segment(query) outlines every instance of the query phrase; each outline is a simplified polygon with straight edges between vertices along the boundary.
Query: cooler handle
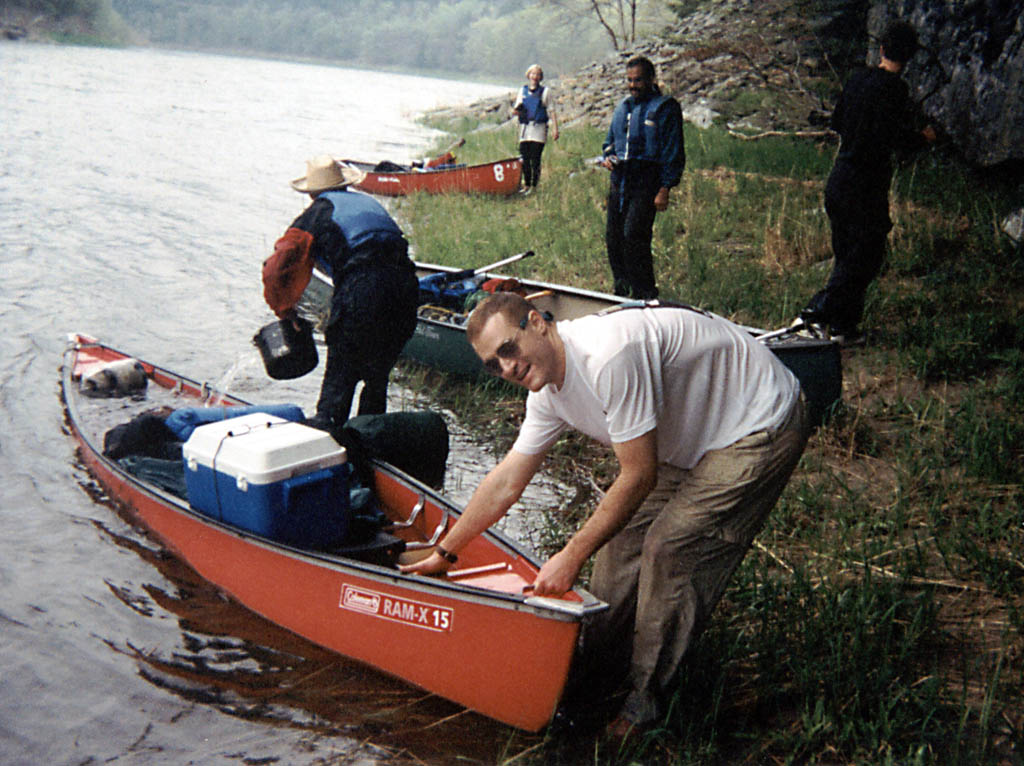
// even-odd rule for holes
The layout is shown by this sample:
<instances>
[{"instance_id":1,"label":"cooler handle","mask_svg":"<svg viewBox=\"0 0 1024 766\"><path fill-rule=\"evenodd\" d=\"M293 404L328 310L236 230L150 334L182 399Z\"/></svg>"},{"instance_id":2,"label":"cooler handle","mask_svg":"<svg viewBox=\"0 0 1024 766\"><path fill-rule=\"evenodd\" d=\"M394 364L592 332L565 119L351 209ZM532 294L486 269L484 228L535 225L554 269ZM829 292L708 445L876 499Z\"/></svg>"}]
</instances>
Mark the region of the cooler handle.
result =
<instances>
[{"instance_id":1,"label":"cooler handle","mask_svg":"<svg viewBox=\"0 0 1024 766\"><path fill-rule=\"evenodd\" d=\"M291 508L290 498L290 494L292 490L332 478L333 471L327 467L316 471L287 479L282 482L283 496L283 500L285 508Z\"/></svg>"}]
</instances>

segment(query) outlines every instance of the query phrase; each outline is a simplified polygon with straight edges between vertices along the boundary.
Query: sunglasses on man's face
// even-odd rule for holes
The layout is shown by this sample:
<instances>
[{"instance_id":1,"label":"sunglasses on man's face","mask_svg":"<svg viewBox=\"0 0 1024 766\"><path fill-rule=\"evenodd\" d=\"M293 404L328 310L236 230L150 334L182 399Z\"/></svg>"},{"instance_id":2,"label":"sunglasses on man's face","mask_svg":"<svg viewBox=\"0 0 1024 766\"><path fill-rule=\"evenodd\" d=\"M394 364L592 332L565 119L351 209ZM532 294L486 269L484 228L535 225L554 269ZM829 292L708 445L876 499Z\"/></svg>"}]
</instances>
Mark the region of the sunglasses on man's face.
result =
<instances>
[{"instance_id":1,"label":"sunglasses on man's face","mask_svg":"<svg viewBox=\"0 0 1024 766\"><path fill-rule=\"evenodd\" d=\"M519 327L511 338L506 339L500 344L495 353L495 356L483 361L483 365L486 371L492 375L500 377L502 374L501 359L516 359L520 354L520 348L518 342L518 337L519 333L526 329L528 322L528 317L524 317L519 323Z\"/></svg>"}]
</instances>

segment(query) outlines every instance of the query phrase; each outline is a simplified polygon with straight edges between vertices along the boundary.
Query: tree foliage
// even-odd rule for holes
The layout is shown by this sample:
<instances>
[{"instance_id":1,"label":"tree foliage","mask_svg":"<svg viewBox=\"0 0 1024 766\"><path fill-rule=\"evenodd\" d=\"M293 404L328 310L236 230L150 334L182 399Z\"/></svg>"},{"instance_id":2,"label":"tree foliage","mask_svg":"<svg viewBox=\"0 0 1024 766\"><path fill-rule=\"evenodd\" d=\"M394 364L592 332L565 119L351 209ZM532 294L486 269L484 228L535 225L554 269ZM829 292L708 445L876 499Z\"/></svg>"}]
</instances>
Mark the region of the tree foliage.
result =
<instances>
[{"instance_id":1,"label":"tree foliage","mask_svg":"<svg viewBox=\"0 0 1024 766\"><path fill-rule=\"evenodd\" d=\"M0 0L0 11L26 12L30 18L58 23L72 21L80 22L84 30L106 40L119 42L128 37L128 31L118 13L114 10L111 0Z\"/></svg>"},{"instance_id":2,"label":"tree foliage","mask_svg":"<svg viewBox=\"0 0 1024 766\"><path fill-rule=\"evenodd\" d=\"M540 0L540 4L557 10L567 18L584 19L596 24L604 31L614 50L627 50L635 43L644 28L644 18L660 9L663 3L658 0Z\"/></svg>"},{"instance_id":3,"label":"tree foliage","mask_svg":"<svg viewBox=\"0 0 1024 766\"><path fill-rule=\"evenodd\" d=\"M368 67L470 74L474 76L518 78L531 63L541 63L549 76L570 70L607 52L608 44L595 24L568 23L553 8L510 0L270 0L211 0L204 2L157 0L113 0L114 7L135 31L155 44L211 50L223 50L335 60Z\"/></svg>"}]
</instances>

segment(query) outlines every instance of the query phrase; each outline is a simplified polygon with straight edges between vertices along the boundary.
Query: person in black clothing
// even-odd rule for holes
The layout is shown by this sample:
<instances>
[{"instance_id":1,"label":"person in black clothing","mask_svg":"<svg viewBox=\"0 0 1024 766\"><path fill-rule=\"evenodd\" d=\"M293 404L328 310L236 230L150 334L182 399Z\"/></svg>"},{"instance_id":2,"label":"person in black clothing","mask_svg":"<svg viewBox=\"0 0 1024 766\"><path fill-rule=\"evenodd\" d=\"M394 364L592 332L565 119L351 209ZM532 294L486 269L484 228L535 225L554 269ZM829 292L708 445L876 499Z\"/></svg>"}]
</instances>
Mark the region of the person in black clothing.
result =
<instances>
[{"instance_id":1,"label":"person in black clothing","mask_svg":"<svg viewBox=\"0 0 1024 766\"><path fill-rule=\"evenodd\" d=\"M918 47L916 32L905 22L895 22L886 29L880 44L881 61L877 67L865 68L853 74L842 91L832 116L831 126L841 137L839 150L825 188L825 208L831 224L834 267L826 286L813 296L794 324L801 324L818 334L826 333L842 345L861 344L865 338L858 327L863 315L866 290L881 270L884 261L887 236L891 228L888 193L892 175L894 154L910 153L935 140L935 132L930 126L919 132L908 128L913 116L907 87L899 75Z\"/></svg>"},{"instance_id":2,"label":"person in black clothing","mask_svg":"<svg viewBox=\"0 0 1024 766\"><path fill-rule=\"evenodd\" d=\"M385 413L389 374L405 344L415 330L419 287L414 264L408 256L408 244L397 224L377 201L368 195L346 189L361 173L340 165L328 155L307 162L307 175L292 182L292 187L315 198L275 245L275 252L263 265L264 297L279 318L293 317L296 305L310 279L314 262L332 278L334 287L326 332L327 358L316 414L309 424L329 431L340 428L348 419L357 383L363 381L358 410L360 415Z\"/></svg>"}]
</instances>

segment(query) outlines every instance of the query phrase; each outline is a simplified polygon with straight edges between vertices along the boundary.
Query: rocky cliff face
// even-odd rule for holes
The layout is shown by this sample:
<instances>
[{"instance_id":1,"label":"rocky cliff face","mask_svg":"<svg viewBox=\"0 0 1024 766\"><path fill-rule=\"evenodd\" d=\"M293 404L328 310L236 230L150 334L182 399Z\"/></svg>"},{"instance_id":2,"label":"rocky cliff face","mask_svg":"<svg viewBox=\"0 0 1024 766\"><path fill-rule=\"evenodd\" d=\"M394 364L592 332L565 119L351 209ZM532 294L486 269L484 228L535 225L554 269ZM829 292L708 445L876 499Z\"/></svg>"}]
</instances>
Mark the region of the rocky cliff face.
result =
<instances>
[{"instance_id":1,"label":"rocky cliff face","mask_svg":"<svg viewBox=\"0 0 1024 766\"><path fill-rule=\"evenodd\" d=\"M716 120L735 128L754 130L801 130L819 126L830 109L830 98L838 93L839 81L834 72L835 60L849 60L849 34L838 44L822 45L822 30L839 20L838 29L849 29L848 17L859 18L860 38L866 37L866 9L863 0L833 0L827 13L808 14L805 6L821 4L812 0L703 0L694 11L658 38L642 41L634 49L593 64L557 82L559 104L571 119L581 119L594 124L606 124L614 105L625 96L625 62L634 55L646 55L656 66L662 89L680 100L687 120L704 126ZM862 60L865 45L854 41Z\"/></svg>"},{"instance_id":2,"label":"rocky cliff face","mask_svg":"<svg viewBox=\"0 0 1024 766\"><path fill-rule=\"evenodd\" d=\"M969 160L983 166L991 166L1010 160L1024 161L1024 6L1017 0L993 0L969 2L949 2L945 0L901 0L874 4L869 19L869 29L876 33L892 18L906 19L917 29L923 48L907 68L904 76L928 117L948 134Z\"/></svg>"},{"instance_id":3,"label":"rocky cliff face","mask_svg":"<svg viewBox=\"0 0 1024 766\"><path fill-rule=\"evenodd\" d=\"M877 62L877 39L888 20L899 18L913 23L925 48L908 66L904 76L926 119L942 131L968 160L983 167L1024 160L1024 11L1019 0L731 0L693 0L693 11L659 38L644 41L628 52L614 55L553 82L563 123L581 122L605 126L616 103L625 96L625 61L634 54L647 55L656 65L663 90L680 100L687 120L704 126L714 121L749 132L775 130L794 132L824 128L839 90L854 65ZM496 104L480 105L480 112L499 110Z\"/></svg>"}]
</instances>

